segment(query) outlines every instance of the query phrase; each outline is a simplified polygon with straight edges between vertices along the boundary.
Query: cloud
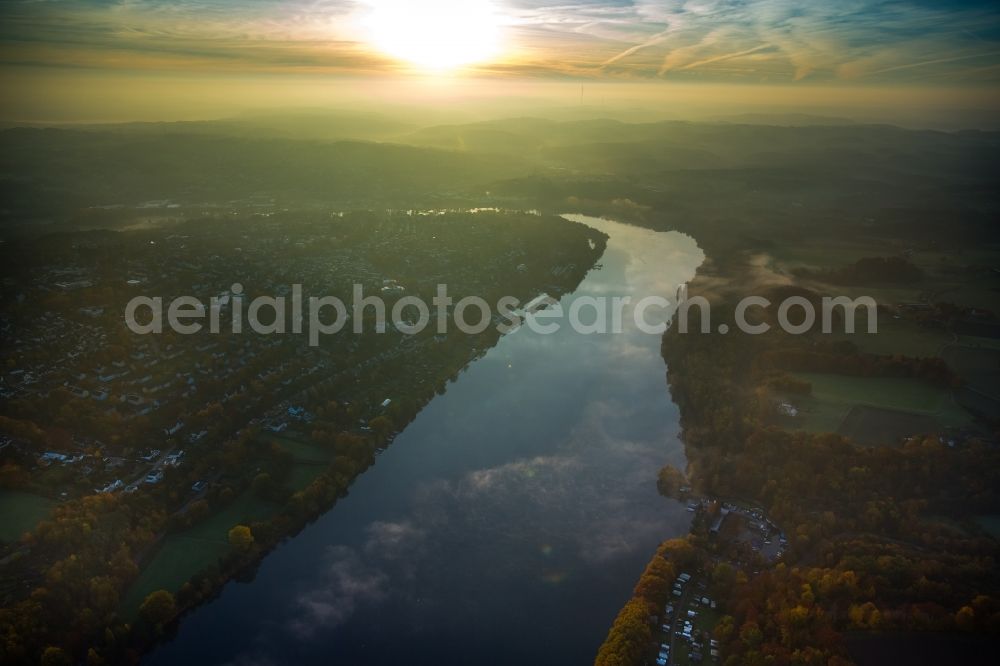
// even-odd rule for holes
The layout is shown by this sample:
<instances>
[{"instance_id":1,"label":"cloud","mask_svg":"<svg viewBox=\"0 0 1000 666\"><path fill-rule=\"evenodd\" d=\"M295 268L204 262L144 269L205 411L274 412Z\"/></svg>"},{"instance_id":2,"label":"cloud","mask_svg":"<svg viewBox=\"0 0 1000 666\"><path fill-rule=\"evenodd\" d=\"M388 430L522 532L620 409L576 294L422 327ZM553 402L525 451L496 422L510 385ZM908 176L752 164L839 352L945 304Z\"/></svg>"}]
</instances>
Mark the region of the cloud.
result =
<instances>
[{"instance_id":1,"label":"cloud","mask_svg":"<svg viewBox=\"0 0 1000 666\"><path fill-rule=\"evenodd\" d=\"M322 575L320 583L300 593L295 599L288 629L299 638L304 640L316 636L320 631L337 627L347 622L358 610L385 600L389 595L390 589L411 578L414 572L411 562L423 554L428 530L409 521L374 521L365 528L363 542L358 548L340 545L327 548L321 564Z\"/></svg>"},{"instance_id":2,"label":"cloud","mask_svg":"<svg viewBox=\"0 0 1000 666\"><path fill-rule=\"evenodd\" d=\"M322 561L322 581L297 595L286 628L303 641L347 623L356 614L384 602L420 603L421 613L431 613L435 601L468 583L493 589L507 585L512 576L551 582L638 553L681 528L687 514L663 501L647 502L654 495L656 469L664 462L664 444L674 433L657 431L640 441L612 433L635 419L635 405L597 400L588 403L575 427L549 454L522 458L467 471L453 478L435 478L419 484L407 502L405 514L396 519L370 522L353 545L341 544L328 549Z\"/></svg>"},{"instance_id":3,"label":"cloud","mask_svg":"<svg viewBox=\"0 0 1000 666\"><path fill-rule=\"evenodd\" d=\"M974 69L986 77L1000 58L1000 13L986 0L958 3L930 0L679 0L671 3L658 0L493 0L501 15L511 48L505 56L482 71L535 76L553 75L639 77L683 75L710 80L752 77L793 80L809 79L866 78L879 81L908 80ZM400 65L373 50L364 40L358 19L373 0L262 0L238 3L215 0L152 0L36 2L14 0L0 5L0 63L32 62L68 66L75 63L101 68L186 68L257 71L394 72Z\"/></svg>"},{"instance_id":4,"label":"cloud","mask_svg":"<svg viewBox=\"0 0 1000 666\"><path fill-rule=\"evenodd\" d=\"M426 537L426 531L408 522L387 522L377 521L368 526L367 533L368 537L364 546L364 552L369 556L387 559L395 559L405 556L412 556Z\"/></svg>"},{"instance_id":5,"label":"cloud","mask_svg":"<svg viewBox=\"0 0 1000 666\"><path fill-rule=\"evenodd\" d=\"M574 28L591 36L615 42L615 51L597 65L605 70L612 64L616 73L647 72L647 59L656 52L663 63L658 70L660 76L681 71L704 78L728 78L745 74L800 80L807 78L837 79L840 75L891 78L892 73L915 66L961 67L961 60L926 59L927 52L971 51L970 57L994 59L1000 31L1000 16L986 1L969 3L864 1L826 2L815 0L700 0L685 2L651 2L614 3L614 10L603 14L590 3L565 3L545 7L540 3L531 14L533 20L551 27L572 24L572 17L581 13L590 19ZM868 70L849 64L871 58L893 63L901 69Z\"/></svg>"},{"instance_id":6,"label":"cloud","mask_svg":"<svg viewBox=\"0 0 1000 666\"><path fill-rule=\"evenodd\" d=\"M295 616L288 625L292 632L302 639L309 639L322 629L332 629L346 622L360 606L376 603L384 599L388 593L389 580L387 575L378 569L364 562L358 552L345 546L336 546L328 549L325 556L323 580L320 585L301 594L296 601Z\"/></svg>"}]
</instances>

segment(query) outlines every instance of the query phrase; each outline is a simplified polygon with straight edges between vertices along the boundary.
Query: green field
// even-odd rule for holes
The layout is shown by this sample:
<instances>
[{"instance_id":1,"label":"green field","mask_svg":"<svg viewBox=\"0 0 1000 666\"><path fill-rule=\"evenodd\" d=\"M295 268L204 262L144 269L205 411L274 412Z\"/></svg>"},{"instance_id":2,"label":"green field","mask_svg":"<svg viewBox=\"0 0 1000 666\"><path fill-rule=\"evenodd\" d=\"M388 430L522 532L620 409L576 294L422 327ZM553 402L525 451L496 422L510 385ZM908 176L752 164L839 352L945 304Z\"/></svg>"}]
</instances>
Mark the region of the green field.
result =
<instances>
[{"instance_id":1,"label":"green field","mask_svg":"<svg viewBox=\"0 0 1000 666\"><path fill-rule=\"evenodd\" d=\"M924 434L940 434L941 428L935 417L911 412L886 409L864 405L855 405L848 413L838 430L839 434L846 436L863 445L874 446L896 443L907 437Z\"/></svg>"},{"instance_id":2,"label":"green field","mask_svg":"<svg viewBox=\"0 0 1000 666\"><path fill-rule=\"evenodd\" d=\"M47 517L55 502L44 497L17 491L0 491L0 515L2 519L0 523L0 542L11 542L19 540L24 533L30 531L42 520Z\"/></svg>"},{"instance_id":3,"label":"green field","mask_svg":"<svg viewBox=\"0 0 1000 666\"><path fill-rule=\"evenodd\" d=\"M322 465L301 463L297 463L292 466L287 480L286 487L296 490L301 490L307 487L328 468Z\"/></svg>"},{"instance_id":4,"label":"green field","mask_svg":"<svg viewBox=\"0 0 1000 666\"><path fill-rule=\"evenodd\" d=\"M855 323L855 333L851 334L836 331L830 336L832 340L846 340L856 344L862 352L880 355L901 355L911 357L934 357L939 355L942 348L952 340L952 336L943 330L922 327L913 322L903 319L898 320L883 313L879 318L877 333L873 334L867 333L867 321L863 310L859 310Z\"/></svg>"},{"instance_id":5,"label":"green field","mask_svg":"<svg viewBox=\"0 0 1000 666\"><path fill-rule=\"evenodd\" d=\"M220 557L226 553L229 547L227 543L218 541L209 541L172 535L167 537L153 559L142 571L137 579L129 589L121 603L120 612L124 618L131 619L135 617L141 604L150 593L160 589L164 589L175 592L194 575L217 562Z\"/></svg>"},{"instance_id":6,"label":"green field","mask_svg":"<svg viewBox=\"0 0 1000 666\"><path fill-rule=\"evenodd\" d=\"M823 238L819 239L796 239L773 249L773 259L769 267L781 273L789 274L800 268L816 271L837 270L851 265L864 257L894 256L906 249L906 245L886 240L878 242L871 238L839 241ZM879 304L893 304L903 301L916 301L925 286L919 283L903 284L832 285L823 283L824 287L819 290L826 295L841 295L856 298L862 296L872 296Z\"/></svg>"},{"instance_id":7,"label":"green field","mask_svg":"<svg viewBox=\"0 0 1000 666\"><path fill-rule=\"evenodd\" d=\"M332 447L327 447L316 444L306 440L300 439L290 436L285 436L277 434L267 434L265 438L278 444L284 449L292 454L297 462L329 462L333 460L334 454Z\"/></svg>"},{"instance_id":8,"label":"green field","mask_svg":"<svg viewBox=\"0 0 1000 666\"><path fill-rule=\"evenodd\" d=\"M285 486L294 490L300 490L305 488L324 472L335 457L333 447L319 445L309 441L286 435L269 433L264 436L270 441L277 443L285 450L292 454L295 462L292 466Z\"/></svg>"},{"instance_id":9,"label":"green field","mask_svg":"<svg viewBox=\"0 0 1000 666\"><path fill-rule=\"evenodd\" d=\"M873 296L879 303L891 304L903 301L918 301L923 293L933 302L950 302L961 306L984 308L995 311L1000 309L1000 294L996 289L1000 284L1000 280L994 275L985 275L969 266L996 266L999 247L987 246L977 249L965 249L958 253L915 248L907 241L867 238L859 239L797 238L771 250L774 260L771 265L776 271L788 273L797 268L820 270L838 269L851 264L864 257L895 256L907 250L913 251L909 259L925 273L923 282L906 285L877 284L858 286L838 286L836 294L854 297L862 295Z\"/></svg>"},{"instance_id":10,"label":"green field","mask_svg":"<svg viewBox=\"0 0 1000 666\"><path fill-rule=\"evenodd\" d=\"M811 396L788 398L799 410L798 417L782 417L782 425L812 432L838 432L844 424L845 418L857 404L898 412L911 412L920 417L932 416L940 427L962 427L972 424L972 416L953 403L949 390L918 380L894 378L869 378L813 373L794 373L797 378L810 382L813 388ZM915 435L923 427L924 419L920 419Z\"/></svg>"},{"instance_id":11,"label":"green field","mask_svg":"<svg viewBox=\"0 0 1000 666\"><path fill-rule=\"evenodd\" d=\"M248 524L252 522L266 520L276 513L280 507L272 502L256 497L252 492L247 491L217 512L177 535L186 537L207 540L216 540L226 543L229 529L238 524Z\"/></svg>"},{"instance_id":12,"label":"green field","mask_svg":"<svg viewBox=\"0 0 1000 666\"><path fill-rule=\"evenodd\" d=\"M256 497L252 492L246 492L227 506L188 529L168 536L127 593L121 604L121 611L124 617L133 618L147 595L162 588L174 592L195 575L218 561L228 550L228 532L234 525L266 520L280 509L276 504ZM320 462L330 462L334 458L332 449L291 437L268 434L267 439L278 443L293 455L297 462L293 465L288 482L289 486L296 489L304 488L328 468Z\"/></svg>"},{"instance_id":13,"label":"green field","mask_svg":"<svg viewBox=\"0 0 1000 666\"><path fill-rule=\"evenodd\" d=\"M120 607L122 615L127 618L134 618L143 600L152 592L161 589L175 592L196 574L213 564L229 550L228 531L237 524L246 524L267 519L279 510L277 505L258 498L248 491L219 511L192 527L176 534L168 535L152 559L144 568L123 599Z\"/></svg>"},{"instance_id":14,"label":"green field","mask_svg":"<svg viewBox=\"0 0 1000 666\"><path fill-rule=\"evenodd\" d=\"M869 238L856 240L848 238L841 240L830 238L798 238L793 241L781 243L770 250L776 260L775 265L785 270L797 268L822 269L833 269L852 264L863 257L880 256L896 254L899 250L890 242L875 243Z\"/></svg>"}]
</instances>

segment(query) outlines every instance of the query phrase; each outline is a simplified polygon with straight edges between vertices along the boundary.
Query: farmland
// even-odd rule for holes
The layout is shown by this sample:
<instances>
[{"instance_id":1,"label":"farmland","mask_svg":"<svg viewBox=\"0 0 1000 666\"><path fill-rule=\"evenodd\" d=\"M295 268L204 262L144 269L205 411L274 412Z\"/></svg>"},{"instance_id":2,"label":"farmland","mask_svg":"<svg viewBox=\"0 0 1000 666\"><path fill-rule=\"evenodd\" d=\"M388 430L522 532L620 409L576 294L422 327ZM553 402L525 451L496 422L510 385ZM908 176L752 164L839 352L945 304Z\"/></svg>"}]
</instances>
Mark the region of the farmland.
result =
<instances>
[{"instance_id":1,"label":"farmland","mask_svg":"<svg viewBox=\"0 0 1000 666\"><path fill-rule=\"evenodd\" d=\"M812 395L793 399L799 415L792 417L782 417L783 425L812 432L837 432L850 436L862 436L864 441L875 442L886 436L895 438L924 433L950 427L968 427L973 418L954 403L948 390L917 380L894 378L864 378L814 373L797 373L796 377L812 384Z\"/></svg>"}]
</instances>

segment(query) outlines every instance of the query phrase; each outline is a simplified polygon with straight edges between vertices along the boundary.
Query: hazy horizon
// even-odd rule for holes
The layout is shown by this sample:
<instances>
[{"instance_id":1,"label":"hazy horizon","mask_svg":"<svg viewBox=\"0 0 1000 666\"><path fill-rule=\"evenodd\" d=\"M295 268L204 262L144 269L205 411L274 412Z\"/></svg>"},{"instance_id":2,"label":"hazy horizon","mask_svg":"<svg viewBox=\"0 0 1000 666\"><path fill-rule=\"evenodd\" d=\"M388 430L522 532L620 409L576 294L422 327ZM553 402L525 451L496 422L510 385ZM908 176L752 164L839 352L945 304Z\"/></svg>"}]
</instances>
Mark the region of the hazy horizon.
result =
<instances>
[{"instance_id":1,"label":"hazy horizon","mask_svg":"<svg viewBox=\"0 0 1000 666\"><path fill-rule=\"evenodd\" d=\"M8 124L204 120L278 109L346 107L417 116L415 124L470 121L520 115L654 120L669 119L702 120L737 114L799 113L924 128L997 128L1000 115L1000 23L988 2L865 2L845 4L775 0L672 2L593 0L555 4L528 0L425 0L421 1L363 0L228 3L215 0L102 2L75 0L64 2L5 2L0 9L0 79L6 92L0 104L0 118Z\"/></svg>"},{"instance_id":2,"label":"hazy horizon","mask_svg":"<svg viewBox=\"0 0 1000 666\"><path fill-rule=\"evenodd\" d=\"M419 126L473 122L527 116L559 120L612 119L627 122L685 121L780 120L779 116L802 116L796 120L808 124L842 120L865 124L887 124L916 129L1000 129L1000 97L988 89L869 88L803 84L788 85L682 84L665 82L493 81L455 76L444 80L415 77L389 80L329 79L274 77L241 79L179 78L173 76L137 77L127 74L89 74L94 78L84 85L69 86L58 80L35 79L27 83L31 93L9 95L0 104L0 122L7 126L38 124L63 125L144 122L178 122L209 121L277 114L326 113L377 114ZM8 90L18 91L18 83L5 71L2 77Z\"/></svg>"}]
</instances>

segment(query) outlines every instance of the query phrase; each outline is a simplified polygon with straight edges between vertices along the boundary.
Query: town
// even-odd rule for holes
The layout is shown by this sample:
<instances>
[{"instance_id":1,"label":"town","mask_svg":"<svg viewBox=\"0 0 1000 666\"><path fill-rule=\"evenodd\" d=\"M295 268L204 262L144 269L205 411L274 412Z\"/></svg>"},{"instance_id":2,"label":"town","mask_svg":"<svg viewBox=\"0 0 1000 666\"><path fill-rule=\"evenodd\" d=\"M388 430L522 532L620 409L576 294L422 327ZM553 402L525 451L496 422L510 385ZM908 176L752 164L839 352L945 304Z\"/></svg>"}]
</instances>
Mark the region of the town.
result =
<instances>
[{"instance_id":1,"label":"town","mask_svg":"<svg viewBox=\"0 0 1000 666\"><path fill-rule=\"evenodd\" d=\"M264 217L251 211L243 217L121 232L92 232L25 239L0 246L10 270L5 282L2 326L11 343L5 347L0 386L4 398L0 424L0 496L6 515L0 538L0 590L6 607L16 607L63 557L92 558L97 571L109 560L114 543L129 542L136 574L123 576L100 613L115 612L119 622L134 622L146 597L160 590L171 593L236 552L227 532L249 525L260 555L301 522L279 517L291 511L304 519L328 506L378 456L419 409L500 338L493 326L474 336L459 331L375 334L374 317L366 311L360 336L347 327L312 347L306 335L269 335L223 327L183 336L165 327L162 334L136 335L126 327L123 315L127 301L140 293L170 298L188 294L215 301L223 322L233 315L233 283L245 284L247 296L289 293L292 284L348 299L352 284L359 282L391 303L409 294L430 300L443 282L458 298L474 293L490 300L512 294L525 303L542 293L556 296L572 291L603 251L604 236L583 225L526 214L486 211L419 216L406 213L322 213L311 211ZM125 523L94 521L89 529L108 534L110 541L84 554L61 529L76 513L98 505L139 512ZM314 492L326 498L312 509L301 505ZM188 547L192 535L200 535L197 549Z\"/></svg>"}]
</instances>

